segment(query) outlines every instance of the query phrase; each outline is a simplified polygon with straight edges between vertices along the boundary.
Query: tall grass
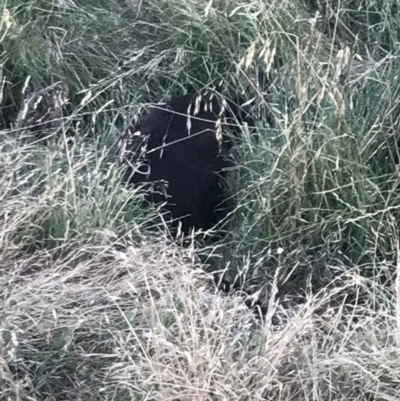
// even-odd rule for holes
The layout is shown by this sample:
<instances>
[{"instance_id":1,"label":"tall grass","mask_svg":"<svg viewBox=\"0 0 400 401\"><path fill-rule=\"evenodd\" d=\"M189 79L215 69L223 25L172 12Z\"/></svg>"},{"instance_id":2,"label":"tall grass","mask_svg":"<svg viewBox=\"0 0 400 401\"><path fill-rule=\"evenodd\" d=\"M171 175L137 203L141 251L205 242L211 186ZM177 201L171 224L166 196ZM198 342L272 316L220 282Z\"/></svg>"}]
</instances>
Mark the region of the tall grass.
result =
<instances>
[{"instance_id":1,"label":"tall grass","mask_svg":"<svg viewBox=\"0 0 400 401\"><path fill-rule=\"evenodd\" d=\"M398 0L387 1L224 1L48 0L30 1L0 1L0 96L1 102L0 145L0 400L104 399L109 400L392 400L400 398L398 358L399 324L399 183L397 139L399 115ZM171 241L157 207L143 207L141 193L125 186L116 155L116 142L122 129L152 102L202 88L212 88L232 96L241 93L254 120L254 127L243 127L232 152L237 164L229 172L225 186L232 208L227 219L219 224L219 240L200 248L195 239L183 248ZM15 131L14 125L26 94L63 79L71 90L62 127L45 144L27 127ZM264 301L268 313L260 320L245 305L245 293L224 295L215 291L206 269L221 271ZM266 72L267 85L259 85L255 76L260 67Z\"/></svg>"}]
</instances>

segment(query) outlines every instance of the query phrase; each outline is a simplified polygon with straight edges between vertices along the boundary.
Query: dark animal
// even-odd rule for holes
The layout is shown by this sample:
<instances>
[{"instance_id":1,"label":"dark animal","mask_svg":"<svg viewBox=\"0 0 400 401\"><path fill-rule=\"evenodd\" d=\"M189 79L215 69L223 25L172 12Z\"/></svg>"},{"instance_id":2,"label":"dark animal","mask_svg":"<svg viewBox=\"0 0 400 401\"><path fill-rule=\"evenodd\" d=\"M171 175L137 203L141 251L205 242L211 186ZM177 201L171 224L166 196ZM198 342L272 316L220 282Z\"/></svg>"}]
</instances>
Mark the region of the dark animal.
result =
<instances>
[{"instance_id":1,"label":"dark animal","mask_svg":"<svg viewBox=\"0 0 400 401\"><path fill-rule=\"evenodd\" d=\"M218 215L217 208L223 200L223 191L219 182L225 174L224 170L230 163L226 157L230 147L230 142L223 134L223 129L229 124L235 124L235 116L241 120L245 119L239 112L234 102L227 101L219 95L205 92L201 94L190 94L172 100L166 104L154 105L146 116L136 125L130 125L121 137L119 145L122 161L128 165L128 179L131 184L142 185L148 189L147 200L155 203L166 202L164 208L171 214L173 228L181 223L182 232L188 234L191 229L211 229L222 215Z\"/></svg>"}]
</instances>

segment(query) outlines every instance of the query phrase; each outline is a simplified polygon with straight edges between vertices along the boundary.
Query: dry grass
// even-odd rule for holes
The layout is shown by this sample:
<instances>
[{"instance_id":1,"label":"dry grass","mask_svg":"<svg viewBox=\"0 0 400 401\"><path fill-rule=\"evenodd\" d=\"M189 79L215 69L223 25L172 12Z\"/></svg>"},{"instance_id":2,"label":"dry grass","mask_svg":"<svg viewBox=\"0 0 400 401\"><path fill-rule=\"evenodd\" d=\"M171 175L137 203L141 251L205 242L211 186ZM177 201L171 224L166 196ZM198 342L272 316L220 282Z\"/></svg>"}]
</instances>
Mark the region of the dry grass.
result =
<instances>
[{"instance_id":1,"label":"dry grass","mask_svg":"<svg viewBox=\"0 0 400 401\"><path fill-rule=\"evenodd\" d=\"M46 175L45 182L35 180L44 166L48 172L55 168L51 148L36 148L31 143L22 148L19 140L11 139L3 143L1 184L2 192L0 243L0 311L1 350L0 355L0 399L41 400L109 399L114 400L310 400L366 400L395 399L399 396L398 345L399 334L396 299L390 289L380 284L378 278L364 279L355 270L339 277L326 288L301 300L291 295L279 298L271 295L267 316L261 323L245 305L243 297L222 295L216 292L198 259L194 246L181 248L164 237L142 236L143 227L136 227L137 235L129 239L127 226L121 231L108 225L58 239L57 246L43 246L32 250L29 246L40 221L60 200L56 189L67 184L71 176L58 174L57 188L51 187L52 174ZM76 198L77 215L86 213L87 207ZM286 260L281 257L276 280L285 269ZM78 160L88 162L88 150L83 148ZM36 170L32 170L32 160L36 160ZM383 264L376 269L390 269Z\"/></svg>"},{"instance_id":2,"label":"dry grass","mask_svg":"<svg viewBox=\"0 0 400 401\"><path fill-rule=\"evenodd\" d=\"M118 244L111 233L100 247L86 247L57 259L47 251L16 260L12 266L3 259L1 263L1 331L2 335L1 368L1 399L34 400L112 399L117 400L257 400L309 400L311 395L313 400L395 400L399 396L398 345L398 329L395 315L390 312L396 305L384 287L350 274L336 288L319 293L297 306L290 299L270 303L270 310L263 325L259 323L240 297L226 297L214 292L201 268L194 260L193 249L182 250L164 240L143 242L139 245ZM345 301L349 293L360 299L358 305L348 306Z\"/></svg>"},{"instance_id":3,"label":"dry grass","mask_svg":"<svg viewBox=\"0 0 400 401\"><path fill-rule=\"evenodd\" d=\"M400 399L399 341L400 337L399 231L400 205L397 140L400 119L398 69L398 0L356 3L352 0L243 2L175 0L139 1L27 1L24 9L18 0L0 3L0 93L2 121L0 135L0 400L47 401L79 400L242 401L252 400L375 401ZM142 208L141 194L124 186L114 147L121 129L150 102L204 87L231 93L242 90L257 126L244 128L235 148L237 167L230 172L227 188L234 211L222 225L221 240L201 249L195 241L184 248L171 241L156 208ZM13 129L27 85L36 92L60 80L67 82L71 92L63 124L57 124L45 145L25 123L22 131ZM245 294L219 294L206 271L221 269L261 294L269 310L261 321L245 305ZM269 73L270 87L257 86L253 74L261 66Z\"/></svg>"}]
</instances>

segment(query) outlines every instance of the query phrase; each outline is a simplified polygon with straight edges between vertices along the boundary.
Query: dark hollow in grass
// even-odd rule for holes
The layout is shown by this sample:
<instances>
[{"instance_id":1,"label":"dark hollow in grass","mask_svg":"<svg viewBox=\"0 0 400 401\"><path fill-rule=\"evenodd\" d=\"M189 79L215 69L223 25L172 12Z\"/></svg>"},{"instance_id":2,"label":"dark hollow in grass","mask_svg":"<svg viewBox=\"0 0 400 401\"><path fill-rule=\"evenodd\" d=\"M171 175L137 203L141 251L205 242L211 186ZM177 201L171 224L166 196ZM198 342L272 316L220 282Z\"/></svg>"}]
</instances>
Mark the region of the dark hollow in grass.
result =
<instances>
[{"instance_id":1,"label":"dark hollow in grass","mask_svg":"<svg viewBox=\"0 0 400 401\"><path fill-rule=\"evenodd\" d=\"M164 209L172 216L171 226L176 228L180 224L183 233L187 234L192 230L206 230L212 228L224 214L216 209L223 201L223 190L220 182L227 172L223 170L231 164L227 157L231 144L228 138L221 133L228 123L233 126L235 121L251 122L233 101L227 101L219 95L208 92L203 93L193 93L173 99L166 104L154 105L138 124L129 126L122 136L120 142L121 158L128 166L128 180L130 184L141 185L148 190L145 198L150 202L165 203Z\"/></svg>"}]
</instances>

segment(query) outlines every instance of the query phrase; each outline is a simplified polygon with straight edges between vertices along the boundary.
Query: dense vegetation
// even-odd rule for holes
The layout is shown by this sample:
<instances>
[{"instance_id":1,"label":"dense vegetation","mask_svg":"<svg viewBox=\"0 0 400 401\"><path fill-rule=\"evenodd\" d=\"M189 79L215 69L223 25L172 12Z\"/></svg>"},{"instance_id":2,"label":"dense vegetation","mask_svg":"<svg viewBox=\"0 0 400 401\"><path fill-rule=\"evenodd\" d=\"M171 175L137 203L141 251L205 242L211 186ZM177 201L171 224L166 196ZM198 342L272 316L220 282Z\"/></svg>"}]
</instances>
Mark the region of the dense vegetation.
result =
<instances>
[{"instance_id":1,"label":"dense vegetation","mask_svg":"<svg viewBox=\"0 0 400 401\"><path fill-rule=\"evenodd\" d=\"M0 0L0 400L260 400L400 400L399 338L400 283L398 279L400 247L400 195L398 135L400 116L400 0L230 0ZM242 93L255 121L255 127L243 126L233 148L237 167L230 171L224 188L233 210L219 226L213 242L195 239L184 247L172 241L157 207L142 207L142 194L126 187L115 150L119 135L127 124L141 115L150 104L205 87L227 94ZM27 95L61 80L70 87L62 125L50 139L37 138L32 127L20 128L16 125ZM243 296L216 293L207 272L221 270L269 306L262 323L244 304ZM266 71L265 83L257 82L257 71Z\"/></svg>"}]
</instances>

